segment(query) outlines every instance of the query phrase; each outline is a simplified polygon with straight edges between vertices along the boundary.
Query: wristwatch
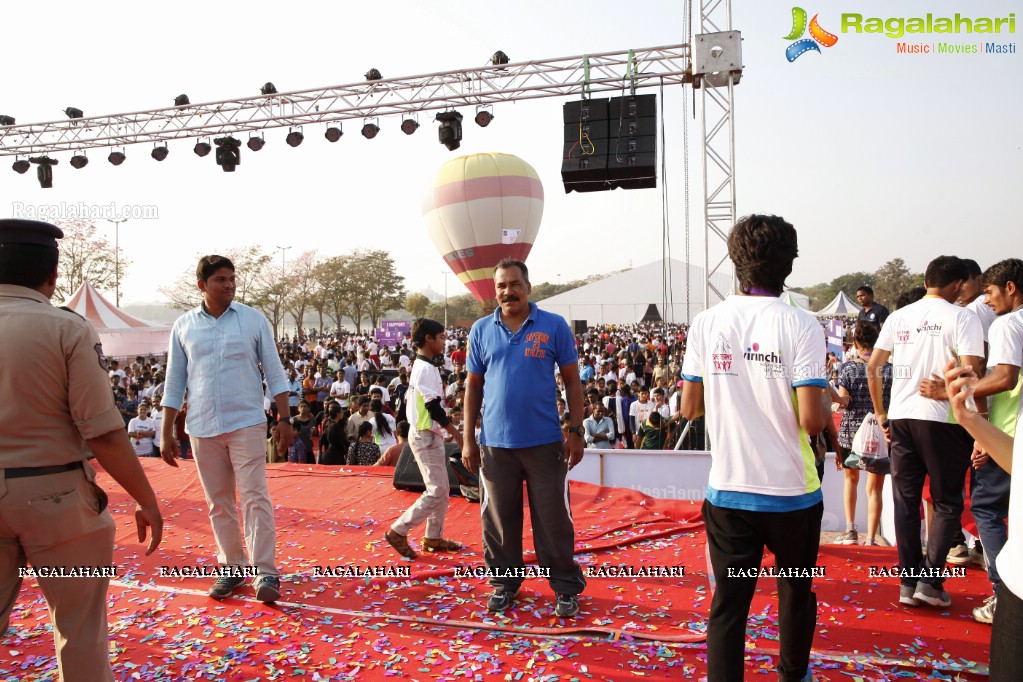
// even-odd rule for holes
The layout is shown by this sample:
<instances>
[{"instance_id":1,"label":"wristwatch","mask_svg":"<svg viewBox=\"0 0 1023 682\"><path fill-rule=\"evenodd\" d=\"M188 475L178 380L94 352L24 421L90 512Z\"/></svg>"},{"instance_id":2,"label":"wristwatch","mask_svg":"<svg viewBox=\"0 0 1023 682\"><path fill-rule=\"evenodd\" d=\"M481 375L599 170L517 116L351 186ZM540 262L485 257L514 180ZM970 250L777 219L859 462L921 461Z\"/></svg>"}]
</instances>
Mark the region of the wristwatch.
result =
<instances>
[{"instance_id":1,"label":"wristwatch","mask_svg":"<svg viewBox=\"0 0 1023 682\"><path fill-rule=\"evenodd\" d=\"M581 426L571 427L568 429L569 433L572 433L581 437L585 437L585 431L584 427L580 425Z\"/></svg>"}]
</instances>

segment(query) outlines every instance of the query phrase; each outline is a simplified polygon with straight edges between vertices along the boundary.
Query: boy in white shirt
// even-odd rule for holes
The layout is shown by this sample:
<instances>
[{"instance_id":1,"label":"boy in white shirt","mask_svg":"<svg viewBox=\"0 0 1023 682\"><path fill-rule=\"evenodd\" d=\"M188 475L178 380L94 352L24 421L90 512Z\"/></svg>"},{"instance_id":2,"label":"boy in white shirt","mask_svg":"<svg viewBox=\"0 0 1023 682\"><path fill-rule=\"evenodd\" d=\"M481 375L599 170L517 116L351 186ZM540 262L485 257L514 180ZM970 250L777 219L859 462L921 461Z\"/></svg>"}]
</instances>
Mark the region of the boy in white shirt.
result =
<instances>
[{"instance_id":1,"label":"boy in white shirt","mask_svg":"<svg viewBox=\"0 0 1023 682\"><path fill-rule=\"evenodd\" d=\"M797 682L806 676L817 615L812 583L818 553L823 501L809 437L823 431L830 416L822 407L826 367L826 346L819 322L807 312L786 305L779 297L798 251L794 226L775 216L753 215L742 218L729 234L728 247L741 290L693 319L682 370L684 382L681 413L690 421L706 414L706 427L711 443L712 464L703 512L707 530L709 559L716 583L707 630L708 680L743 680L746 625L765 546L775 554L777 567L794 573L778 579L780 626L780 680Z\"/></svg>"}]
</instances>

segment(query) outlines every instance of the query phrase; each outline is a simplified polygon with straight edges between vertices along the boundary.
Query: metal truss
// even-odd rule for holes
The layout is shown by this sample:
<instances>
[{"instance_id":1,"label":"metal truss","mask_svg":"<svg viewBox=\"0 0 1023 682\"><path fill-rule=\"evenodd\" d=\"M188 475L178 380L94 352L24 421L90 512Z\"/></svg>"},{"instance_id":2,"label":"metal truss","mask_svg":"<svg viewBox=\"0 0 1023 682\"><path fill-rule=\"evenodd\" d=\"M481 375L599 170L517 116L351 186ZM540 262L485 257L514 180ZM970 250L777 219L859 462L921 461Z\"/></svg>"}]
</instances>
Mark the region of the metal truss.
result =
<instances>
[{"instance_id":1,"label":"metal truss","mask_svg":"<svg viewBox=\"0 0 1023 682\"><path fill-rule=\"evenodd\" d=\"M688 44L498 65L401 78L385 79L324 88L281 93L104 116L0 127L0 156L34 156L71 151L194 138L256 134L264 130L390 116L547 97L581 96L585 87L590 92L619 90L627 78L634 79L635 88L685 84L689 79L690 50Z\"/></svg>"},{"instance_id":2,"label":"metal truss","mask_svg":"<svg viewBox=\"0 0 1023 682\"><path fill-rule=\"evenodd\" d=\"M704 268L705 278L704 301L708 307L724 299L731 291L723 292L714 286L712 277L719 272L730 274L731 290L735 290L735 273L727 253L727 237L736 219L735 164L734 142L733 89L741 76L741 70L725 74L721 77L704 79L702 83L701 112L704 180L705 260ZM700 0L700 32L704 34L723 34L732 30L730 0Z\"/></svg>"}]
</instances>

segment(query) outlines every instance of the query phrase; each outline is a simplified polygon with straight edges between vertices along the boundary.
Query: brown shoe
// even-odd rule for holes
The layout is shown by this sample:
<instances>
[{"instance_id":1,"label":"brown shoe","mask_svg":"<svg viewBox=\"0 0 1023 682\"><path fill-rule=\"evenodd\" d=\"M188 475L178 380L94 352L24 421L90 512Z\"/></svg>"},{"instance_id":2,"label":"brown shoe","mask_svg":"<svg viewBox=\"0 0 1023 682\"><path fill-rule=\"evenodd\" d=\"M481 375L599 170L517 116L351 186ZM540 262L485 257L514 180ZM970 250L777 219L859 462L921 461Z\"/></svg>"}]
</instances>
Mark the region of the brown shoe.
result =
<instances>
[{"instance_id":1,"label":"brown shoe","mask_svg":"<svg viewBox=\"0 0 1023 682\"><path fill-rule=\"evenodd\" d=\"M407 536L401 535L392 530L388 530L385 534L385 540L403 557L411 559L417 558L417 554L408 543Z\"/></svg>"},{"instance_id":2,"label":"brown shoe","mask_svg":"<svg viewBox=\"0 0 1023 682\"><path fill-rule=\"evenodd\" d=\"M423 549L429 551L433 551L456 552L461 550L463 546L459 543L448 539L438 538L424 538L423 543Z\"/></svg>"}]
</instances>

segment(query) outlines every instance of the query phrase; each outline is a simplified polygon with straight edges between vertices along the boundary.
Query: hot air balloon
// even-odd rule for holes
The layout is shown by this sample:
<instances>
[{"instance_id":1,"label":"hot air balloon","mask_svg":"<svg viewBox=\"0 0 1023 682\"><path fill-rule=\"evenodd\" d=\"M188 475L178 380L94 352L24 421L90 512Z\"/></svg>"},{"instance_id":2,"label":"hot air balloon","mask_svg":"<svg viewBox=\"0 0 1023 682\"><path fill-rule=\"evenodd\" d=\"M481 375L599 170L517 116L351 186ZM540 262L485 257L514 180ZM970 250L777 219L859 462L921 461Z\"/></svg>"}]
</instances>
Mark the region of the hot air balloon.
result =
<instances>
[{"instance_id":1,"label":"hot air balloon","mask_svg":"<svg viewBox=\"0 0 1023 682\"><path fill-rule=\"evenodd\" d=\"M496 301L496 294L493 279L493 267L501 259L507 257L525 261L537 235L543 212L543 189L537 173L528 163L513 155L498 153L486 153L460 157L447 162L440 168L433 187L424 198L423 211L429 234L442 257L475 298L485 304Z\"/></svg>"}]
</instances>

